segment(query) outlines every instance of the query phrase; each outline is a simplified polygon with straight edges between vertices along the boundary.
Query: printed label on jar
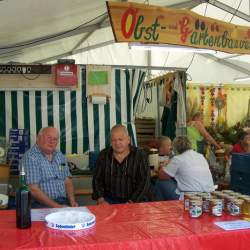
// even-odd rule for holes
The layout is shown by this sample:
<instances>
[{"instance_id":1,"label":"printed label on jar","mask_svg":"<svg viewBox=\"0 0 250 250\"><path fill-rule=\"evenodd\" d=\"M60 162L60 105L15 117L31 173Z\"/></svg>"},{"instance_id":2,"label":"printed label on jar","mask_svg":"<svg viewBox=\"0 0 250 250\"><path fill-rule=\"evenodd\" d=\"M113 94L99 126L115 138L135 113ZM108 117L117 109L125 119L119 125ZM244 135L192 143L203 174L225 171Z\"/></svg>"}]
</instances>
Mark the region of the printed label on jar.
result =
<instances>
[{"instance_id":1,"label":"printed label on jar","mask_svg":"<svg viewBox=\"0 0 250 250\"><path fill-rule=\"evenodd\" d=\"M228 202L227 205L227 211L230 212L231 211L231 207L232 203L230 202Z\"/></svg>"},{"instance_id":2,"label":"printed label on jar","mask_svg":"<svg viewBox=\"0 0 250 250\"><path fill-rule=\"evenodd\" d=\"M204 202L203 200L203 211L205 212L209 212L209 200L205 200Z\"/></svg>"},{"instance_id":3,"label":"printed label on jar","mask_svg":"<svg viewBox=\"0 0 250 250\"><path fill-rule=\"evenodd\" d=\"M231 205L230 214L235 216L236 215L240 215L240 207L234 204Z\"/></svg>"},{"instance_id":4,"label":"printed label on jar","mask_svg":"<svg viewBox=\"0 0 250 250\"><path fill-rule=\"evenodd\" d=\"M184 204L184 206L185 210L189 210L189 199L185 199Z\"/></svg>"},{"instance_id":5,"label":"printed label on jar","mask_svg":"<svg viewBox=\"0 0 250 250\"><path fill-rule=\"evenodd\" d=\"M222 206L218 205L217 205L213 207L212 210L212 214L216 216L222 216Z\"/></svg>"},{"instance_id":6,"label":"printed label on jar","mask_svg":"<svg viewBox=\"0 0 250 250\"><path fill-rule=\"evenodd\" d=\"M190 215L192 218L196 218L202 215L202 208L199 206L192 206L189 210Z\"/></svg>"}]
</instances>

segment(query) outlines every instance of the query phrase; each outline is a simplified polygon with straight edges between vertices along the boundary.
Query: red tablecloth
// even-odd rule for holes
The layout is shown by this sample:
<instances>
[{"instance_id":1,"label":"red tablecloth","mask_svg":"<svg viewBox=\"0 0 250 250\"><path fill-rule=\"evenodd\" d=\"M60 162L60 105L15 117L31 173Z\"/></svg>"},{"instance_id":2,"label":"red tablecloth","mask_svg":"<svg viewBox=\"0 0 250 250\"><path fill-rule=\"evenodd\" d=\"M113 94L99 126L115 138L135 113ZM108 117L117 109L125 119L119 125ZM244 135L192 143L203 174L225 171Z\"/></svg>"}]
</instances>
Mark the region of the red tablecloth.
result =
<instances>
[{"instance_id":1,"label":"red tablecloth","mask_svg":"<svg viewBox=\"0 0 250 250\"><path fill-rule=\"evenodd\" d=\"M21 230L15 228L15 211L0 211L0 249L44 249L49 250L68 249L72 250L77 249L86 249L90 250L95 249L109 250L128 249L142 249L195 250L207 249L220 250L250 250L250 230L225 231L214 225L215 221L233 220L237 218L228 215L218 218L212 217L206 214L197 219L190 219L188 213L183 211L183 206L182 202L176 201L174 202L159 202L121 205L92 206L88 207L96 216L97 220L95 227L85 231L60 231L47 228L44 222L33 222L30 229Z\"/></svg>"}]
</instances>

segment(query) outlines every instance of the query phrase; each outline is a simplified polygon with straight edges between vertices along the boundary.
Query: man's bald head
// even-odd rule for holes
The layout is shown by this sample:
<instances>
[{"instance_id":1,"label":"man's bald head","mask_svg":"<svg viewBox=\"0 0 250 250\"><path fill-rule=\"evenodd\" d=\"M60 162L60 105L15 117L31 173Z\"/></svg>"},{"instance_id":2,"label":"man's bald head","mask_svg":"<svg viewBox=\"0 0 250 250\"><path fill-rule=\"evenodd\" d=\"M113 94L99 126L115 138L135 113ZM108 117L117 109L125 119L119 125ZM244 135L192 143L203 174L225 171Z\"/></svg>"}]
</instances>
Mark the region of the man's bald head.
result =
<instances>
[{"instance_id":1,"label":"man's bald head","mask_svg":"<svg viewBox=\"0 0 250 250\"><path fill-rule=\"evenodd\" d=\"M121 124L116 124L118 125L113 126L111 130L111 136L112 134L113 133L118 131L127 135L128 137L129 135L127 128L123 125Z\"/></svg>"},{"instance_id":2,"label":"man's bald head","mask_svg":"<svg viewBox=\"0 0 250 250\"><path fill-rule=\"evenodd\" d=\"M42 151L46 154L50 154L54 152L58 143L59 137L59 133L57 129L53 127L44 127L38 133L36 142L41 151Z\"/></svg>"},{"instance_id":3,"label":"man's bald head","mask_svg":"<svg viewBox=\"0 0 250 250\"><path fill-rule=\"evenodd\" d=\"M118 124L114 126L113 126L111 130L111 143L114 153L120 154L128 151L129 149L130 139L127 128L124 125Z\"/></svg>"}]
</instances>

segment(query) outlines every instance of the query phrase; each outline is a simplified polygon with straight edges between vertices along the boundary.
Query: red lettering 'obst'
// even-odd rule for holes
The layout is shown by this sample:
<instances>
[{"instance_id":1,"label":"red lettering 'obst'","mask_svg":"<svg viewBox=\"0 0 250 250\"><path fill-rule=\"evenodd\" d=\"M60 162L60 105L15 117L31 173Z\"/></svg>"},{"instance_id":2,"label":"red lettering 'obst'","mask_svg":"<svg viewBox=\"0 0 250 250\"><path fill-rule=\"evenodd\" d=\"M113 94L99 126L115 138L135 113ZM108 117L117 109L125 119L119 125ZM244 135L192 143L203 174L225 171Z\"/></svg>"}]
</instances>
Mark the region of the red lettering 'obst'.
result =
<instances>
[{"instance_id":1,"label":"red lettering 'obst'","mask_svg":"<svg viewBox=\"0 0 250 250\"><path fill-rule=\"evenodd\" d=\"M138 10L133 8L128 8L123 15L121 19L121 30L124 37L128 39L129 38L130 38L133 33L135 26L137 17L136 16ZM130 26L127 32L126 28L127 20L130 14L132 18L131 26L130 24Z\"/></svg>"}]
</instances>

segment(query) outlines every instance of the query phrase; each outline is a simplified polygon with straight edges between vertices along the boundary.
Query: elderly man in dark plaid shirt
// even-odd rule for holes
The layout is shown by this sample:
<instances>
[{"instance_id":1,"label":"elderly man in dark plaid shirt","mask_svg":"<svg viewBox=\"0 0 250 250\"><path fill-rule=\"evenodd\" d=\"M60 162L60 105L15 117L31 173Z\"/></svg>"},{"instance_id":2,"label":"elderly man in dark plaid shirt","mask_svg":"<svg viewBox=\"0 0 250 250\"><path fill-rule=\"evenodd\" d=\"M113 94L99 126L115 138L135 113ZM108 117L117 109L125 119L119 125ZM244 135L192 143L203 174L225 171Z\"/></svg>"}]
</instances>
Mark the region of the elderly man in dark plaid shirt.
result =
<instances>
[{"instance_id":1,"label":"elderly man in dark plaid shirt","mask_svg":"<svg viewBox=\"0 0 250 250\"><path fill-rule=\"evenodd\" d=\"M112 204L125 203L130 203L143 201L148 193L150 188L150 171L146 153L141 149L131 146L130 145L130 140L127 129L122 125L115 125L111 131L111 143L112 147L105 149L101 151L97 160L95 173L93 177L93 199L97 200L98 204L108 203Z\"/></svg>"},{"instance_id":2,"label":"elderly man in dark plaid shirt","mask_svg":"<svg viewBox=\"0 0 250 250\"><path fill-rule=\"evenodd\" d=\"M31 194L35 201L33 201L32 207L51 207L56 208L63 207L67 205L78 206L74 197L74 190L67 162L62 153L56 149L57 143L58 145L59 134L56 128L50 127L42 128L38 134L36 144L23 155L22 163L24 166L26 174L26 182L30 188Z\"/></svg>"}]
</instances>

